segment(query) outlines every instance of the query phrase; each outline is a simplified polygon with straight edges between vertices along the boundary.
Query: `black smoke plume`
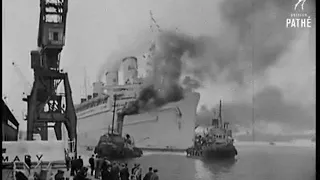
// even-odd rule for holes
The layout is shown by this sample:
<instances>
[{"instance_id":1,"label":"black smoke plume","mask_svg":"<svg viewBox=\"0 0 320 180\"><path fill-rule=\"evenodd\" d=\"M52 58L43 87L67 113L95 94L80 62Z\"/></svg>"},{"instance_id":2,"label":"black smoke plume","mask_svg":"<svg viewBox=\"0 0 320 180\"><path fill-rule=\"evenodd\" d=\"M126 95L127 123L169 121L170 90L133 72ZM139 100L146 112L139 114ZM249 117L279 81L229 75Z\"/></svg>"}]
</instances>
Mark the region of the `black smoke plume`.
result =
<instances>
[{"instance_id":1,"label":"black smoke plume","mask_svg":"<svg viewBox=\"0 0 320 180\"><path fill-rule=\"evenodd\" d=\"M210 36L204 36L192 37L181 33L170 31L165 31L160 33L155 43L155 48L152 53L153 55L152 62L153 72L151 76L147 78L147 82L140 94L138 100L123 110L124 114L131 112L137 113L142 110L157 107L169 102L180 100L183 96L183 91L181 87L181 73L190 74L202 83L208 80L214 82L222 76L224 82L235 82L242 86L247 80L247 76L251 80L253 76L263 76L266 70L270 67L274 65L287 50L295 39L297 30L286 28L285 23L286 18L290 17L290 13L294 13L293 6L294 1L278 0L226 0L221 3L220 10L221 20L220 29L220 33ZM313 11L312 3L306 3L305 8L309 12ZM200 83L198 87L203 86Z\"/></svg>"},{"instance_id":2,"label":"black smoke plume","mask_svg":"<svg viewBox=\"0 0 320 180\"><path fill-rule=\"evenodd\" d=\"M184 55L190 59L194 59L200 56L204 52L200 51L202 47L198 45L196 40L190 36L172 31L164 31L159 34L155 42L154 47L150 53L152 54L151 59L152 72L145 80L144 86L140 92L138 97L136 101L131 103L123 110L121 114L124 115L133 114L144 111L159 107L165 104L170 102L174 102L178 101L182 99L184 94L184 90L181 85L181 77L183 69L183 57Z\"/></svg>"}]
</instances>

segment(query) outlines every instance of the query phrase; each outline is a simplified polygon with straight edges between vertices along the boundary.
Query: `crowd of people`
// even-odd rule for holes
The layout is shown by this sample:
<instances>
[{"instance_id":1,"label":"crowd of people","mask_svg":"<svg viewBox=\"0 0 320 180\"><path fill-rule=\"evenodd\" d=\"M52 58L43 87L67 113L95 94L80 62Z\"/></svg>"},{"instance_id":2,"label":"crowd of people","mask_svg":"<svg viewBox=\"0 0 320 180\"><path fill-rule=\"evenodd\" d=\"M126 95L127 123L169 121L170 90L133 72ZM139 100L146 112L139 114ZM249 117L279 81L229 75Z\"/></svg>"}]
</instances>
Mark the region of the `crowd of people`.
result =
<instances>
[{"instance_id":1,"label":"crowd of people","mask_svg":"<svg viewBox=\"0 0 320 180\"><path fill-rule=\"evenodd\" d=\"M92 156L89 160L90 170L84 166L81 156L76 159L70 159L66 161L67 165L67 171L71 170L70 173L71 176L74 176L73 180L88 180L89 178L87 176L89 172L95 179L108 180L159 180L158 170L151 167L149 167L149 171L143 176L142 167L138 164L134 164L130 172L127 163L120 163L116 161L111 162L104 158L100 158L96 156L92 155ZM59 176L57 176L56 180L60 180Z\"/></svg>"}]
</instances>

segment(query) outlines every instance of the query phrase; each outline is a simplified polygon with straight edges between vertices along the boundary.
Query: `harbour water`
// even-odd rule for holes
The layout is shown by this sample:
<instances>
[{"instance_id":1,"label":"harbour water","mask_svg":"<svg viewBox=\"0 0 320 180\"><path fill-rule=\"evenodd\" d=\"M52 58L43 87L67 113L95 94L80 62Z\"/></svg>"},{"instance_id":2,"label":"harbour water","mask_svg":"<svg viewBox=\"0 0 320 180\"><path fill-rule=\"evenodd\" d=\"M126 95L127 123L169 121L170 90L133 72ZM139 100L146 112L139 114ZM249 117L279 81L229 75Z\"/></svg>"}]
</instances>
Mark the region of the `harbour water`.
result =
<instances>
[{"instance_id":1,"label":"harbour water","mask_svg":"<svg viewBox=\"0 0 320 180\"><path fill-rule=\"evenodd\" d=\"M129 168L135 163L140 163L145 173L148 167L151 166L159 170L159 175L161 180L288 180L315 180L315 147L306 147L259 145L254 146L248 145L237 146L239 155L236 161L211 162L203 161L198 159L186 158L184 153L178 153L146 152L142 158L128 161Z\"/></svg>"}]
</instances>

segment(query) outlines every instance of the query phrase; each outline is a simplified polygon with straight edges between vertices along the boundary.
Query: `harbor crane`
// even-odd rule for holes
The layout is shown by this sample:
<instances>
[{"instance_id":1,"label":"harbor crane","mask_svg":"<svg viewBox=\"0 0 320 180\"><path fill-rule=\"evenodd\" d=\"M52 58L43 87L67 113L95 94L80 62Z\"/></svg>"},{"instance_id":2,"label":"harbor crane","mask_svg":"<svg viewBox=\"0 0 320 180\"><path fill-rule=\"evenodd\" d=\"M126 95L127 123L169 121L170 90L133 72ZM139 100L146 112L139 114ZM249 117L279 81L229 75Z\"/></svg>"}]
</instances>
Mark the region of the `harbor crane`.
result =
<instances>
[{"instance_id":1,"label":"harbor crane","mask_svg":"<svg viewBox=\"0 0 320 180\"><path fill-rule=\"evenodd\" d=\"M39 47L35 50L31 51L31 67L34 73L34 80L31 93L23 100L27 102L27 140L33 140L33 134L39 133L42 140L48 140L48 128L54 128L57 140L62 140L62 124L65 125L68 135L69 141L74 142L69 144L70 151L76 153L76 144L77 132L76 134L77 119L71 93L71 89L67 73L62 72L60 65L61 52L65 44L66 25L68 6L68 0L40 0L40 10L37 45ZM61 83L64 87L64 94L58 94L57 89ZM54 125L50 127L49 123L54 123Z\"/></svg>"}]
</instances>

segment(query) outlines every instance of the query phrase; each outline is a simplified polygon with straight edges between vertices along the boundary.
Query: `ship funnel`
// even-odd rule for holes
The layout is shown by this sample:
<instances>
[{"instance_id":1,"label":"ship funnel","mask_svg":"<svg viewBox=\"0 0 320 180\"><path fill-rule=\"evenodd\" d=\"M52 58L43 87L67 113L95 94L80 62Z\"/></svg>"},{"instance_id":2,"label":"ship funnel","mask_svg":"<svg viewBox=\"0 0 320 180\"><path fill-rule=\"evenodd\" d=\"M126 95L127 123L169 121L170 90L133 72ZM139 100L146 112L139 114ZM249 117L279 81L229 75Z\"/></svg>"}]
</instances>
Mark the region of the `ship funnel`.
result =
<instances>
[{"instance_id":1,"label":"ship funnel","mask_svg":"<svg viewBox=\"0 0 320 180\"><path fill-rule=\"evenodd\" d=\"M118 71L109 71L105 73L106 79L106 84L107 86L111 86L118 85Z\"/></svg>"},{"instance_id":2,"label":"ship funnel","mask_svg":"<svg viewBox=\"0 0 320 180\"><path fill-rule=\"evenodd\" d=\"M93 85L93 97L97 97L97 96L102 94L103 92L103 83L101 82L94 82Z\"/></svg>"},{"instance_id":3,"label":"ship funnel","mask_svg":"<svg viewBox=\"0 0 320 180\"><path fill-rule=\"evenodd\" d=\"M129 57L127 57L122 60L122 69L123 79L122 79L124 84L133 84L137 83L138 79L138 69L137 58L133 56Z\"/></svg>"}]
</instances>

